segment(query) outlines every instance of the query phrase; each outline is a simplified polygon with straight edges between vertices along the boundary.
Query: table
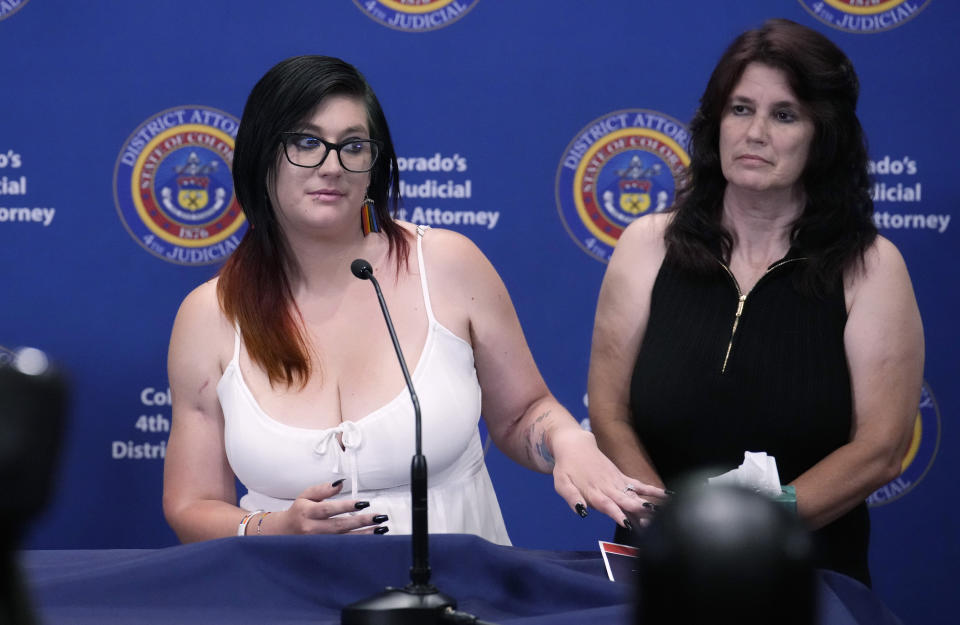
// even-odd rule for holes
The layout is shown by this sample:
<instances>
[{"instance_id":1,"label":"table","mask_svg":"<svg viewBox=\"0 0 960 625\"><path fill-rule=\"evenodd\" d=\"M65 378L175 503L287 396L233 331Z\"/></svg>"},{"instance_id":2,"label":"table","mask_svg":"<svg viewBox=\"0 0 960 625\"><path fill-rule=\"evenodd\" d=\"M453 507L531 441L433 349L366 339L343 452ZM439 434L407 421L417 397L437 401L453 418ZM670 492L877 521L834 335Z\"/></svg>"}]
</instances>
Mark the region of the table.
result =
<instances>
[{"instance_id":1,"label":"table","mask_svg":"<svg viewBox=\"0 0 960 625\"><path fill-rule=\"evenodd\" d=\"M235 537L153 550L37 550L20 552L19 561L31 599L43 625L149 625L338 624L341 607L392 586L403 587L409 580L410 540L407 536L287 536ZM599 552L542 551L495 545L475 536L435 534L430 538L432 581L441 591L458 600L459 608L492 623L521 625L627 624L631 620L632 587L608 581ZM819 571L820 620L823 625L901 625L870 590L853 579L827 571Z\"/></svg>"}]
</instances>

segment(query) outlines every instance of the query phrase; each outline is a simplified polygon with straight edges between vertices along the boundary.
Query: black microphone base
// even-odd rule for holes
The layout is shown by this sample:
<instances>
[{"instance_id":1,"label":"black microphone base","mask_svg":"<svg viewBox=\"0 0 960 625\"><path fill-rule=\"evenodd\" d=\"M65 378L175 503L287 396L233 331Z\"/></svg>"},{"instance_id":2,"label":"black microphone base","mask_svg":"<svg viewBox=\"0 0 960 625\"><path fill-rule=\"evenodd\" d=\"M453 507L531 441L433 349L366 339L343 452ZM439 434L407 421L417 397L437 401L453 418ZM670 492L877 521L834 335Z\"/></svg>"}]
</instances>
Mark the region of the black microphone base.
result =
<instances>
[{"instance_id":1,"label":"black microphone base","mask_svg":"<svg viewBox=\"0 0 960 625\"><path fill-rule=\"evenodd\" d=\"M447 608L456 609L456 600L439 592L434 586L412 584L402 589L388 587L385 591L366 599L361 600L344 607L341 613L341 625L430 625L441 622L441 616Z\"/></svg>"}]
</instances>

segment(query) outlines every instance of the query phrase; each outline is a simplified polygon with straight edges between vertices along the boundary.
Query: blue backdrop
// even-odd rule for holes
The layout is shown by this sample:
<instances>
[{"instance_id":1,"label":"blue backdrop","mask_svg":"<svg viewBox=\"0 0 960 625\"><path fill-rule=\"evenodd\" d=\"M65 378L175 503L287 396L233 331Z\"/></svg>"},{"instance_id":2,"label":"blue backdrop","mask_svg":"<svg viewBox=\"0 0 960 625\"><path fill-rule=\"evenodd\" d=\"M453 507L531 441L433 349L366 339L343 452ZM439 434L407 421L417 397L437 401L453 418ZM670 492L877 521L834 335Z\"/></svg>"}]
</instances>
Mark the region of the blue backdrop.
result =
<instances>
[{"instance_id":1,"label":"blue backdrop","mask_svg":"<svg viewBox=\"0 0 960 625\"><path fill-rule=\"evenodd\" d=\"M160 547L176 542L160 513L162 456L171 417L165 367L167 342L178 303L194 286L211 277L247 226L235 212L228 173L236 124L251 85L274 63L293 54L315 53L341 56L365 72L387 112L403 168L406 219L455 229L474 239L498 268L513 298L535 357L552 391L580 419L586 419L586 376L595 302L607 258L624 224L669 202L687 157L686 127L713 65L734 35L771 17L785 17L816 28L836 41L853 60L862 81L860 115L870 139L878 227L900 247L911 271L928 338L924 398L918 409L916 437L902 477L871 496L874 526L871 558L878 594L909 623L954 623L945 591L960 562L958 507L950 496L960 440L952 426L958 405L955 308L958 302L955 165L959 5L946 0L744 0L738 3L685 0L666 2L551 0L294 0L272 3L237 0L84 3L47 0L0 0L0 292L0 359L22 344L46 349L71 374L73 398L58 491L26 544L36 548ZM514 544L535 548L593 549L613 525L596 513L581 521L553 492L551 478L529 473L491 449L488 463Z\"/></svg>"}]
</instances>

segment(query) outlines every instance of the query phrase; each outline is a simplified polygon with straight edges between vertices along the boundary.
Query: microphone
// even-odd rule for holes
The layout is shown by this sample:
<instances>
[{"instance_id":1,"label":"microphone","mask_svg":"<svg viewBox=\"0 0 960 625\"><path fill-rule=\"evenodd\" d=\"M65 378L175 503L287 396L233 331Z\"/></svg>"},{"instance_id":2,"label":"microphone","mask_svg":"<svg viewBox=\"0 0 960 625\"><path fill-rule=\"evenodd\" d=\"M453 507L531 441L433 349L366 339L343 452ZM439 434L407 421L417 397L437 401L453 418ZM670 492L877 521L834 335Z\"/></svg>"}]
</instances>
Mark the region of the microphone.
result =
<instances>
[{"instance_id":1,"label":"microphone","mask_svg":"<svg viewBox=\"0 0 960 625\"><path fill-rule=\"evenodd\" d=\"M372 281L412 402L415 416L415 452L411 464L412 532L412 554L413 564L410 570L411 583L401 589L389 587L379 594L344 607L341 614L341 625L384 625L397 624L426 625L443 622L444 618L456 609L456 601L438 591L436 587L429 583L431 572L428 555L427 474L427 461L422 452L421 425L421 409L388 309L370 263L363 259L356 259L351 264L351 271L356 278Z\"/></svg>"},{"instance_id":2,"label":"microphone","mask_svg":"<svg viewBox=\"0 0 960 625\"><path fill-rule=\"evenodd\" d=\"M373 273L372 266L364 259L357 258L351 264L351 271L355 277L365 280L369 279L373 281L377 290L378 295L381 295L377 281L373 277ZM389 324L390 322L389 315L385 312ZM384 306L384 311L386 311L385 303Z\"/></svg>"}]
</instances>

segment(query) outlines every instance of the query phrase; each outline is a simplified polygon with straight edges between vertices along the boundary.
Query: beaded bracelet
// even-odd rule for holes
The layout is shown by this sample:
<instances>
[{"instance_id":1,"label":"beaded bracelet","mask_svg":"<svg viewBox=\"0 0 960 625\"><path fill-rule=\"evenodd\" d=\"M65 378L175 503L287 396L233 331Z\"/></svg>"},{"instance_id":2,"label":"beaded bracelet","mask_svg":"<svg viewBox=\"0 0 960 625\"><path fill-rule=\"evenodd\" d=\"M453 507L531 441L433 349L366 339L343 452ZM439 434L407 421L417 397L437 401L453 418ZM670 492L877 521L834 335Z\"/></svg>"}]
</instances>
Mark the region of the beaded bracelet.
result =
<instances>
[{"instance_id":1,"label":"beaded bracelet","mask_svg":"<svg viewBox=\"0 0 960 625\"><path fill-rule=\"evenodd\" d=\"M267 511L266 512L262 512L259 520L257 524L257 535L262 535L262 524L265 518L272 512Z\"/></svg>"},{"instance_id":2,"label":"beaded bracelet","mask_svg":"<svg viewBox=\"0 0 960 625\"><path fill-rule=\"evenodd\" d=\"M246 529L249 522L254 516L263 512L263 510L255 510L257 511L250 512L245 515L240 522L238 529L237 535L242 536L246 535Z\"/></svg>"}]
</instances>

